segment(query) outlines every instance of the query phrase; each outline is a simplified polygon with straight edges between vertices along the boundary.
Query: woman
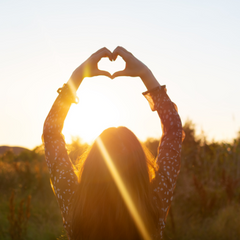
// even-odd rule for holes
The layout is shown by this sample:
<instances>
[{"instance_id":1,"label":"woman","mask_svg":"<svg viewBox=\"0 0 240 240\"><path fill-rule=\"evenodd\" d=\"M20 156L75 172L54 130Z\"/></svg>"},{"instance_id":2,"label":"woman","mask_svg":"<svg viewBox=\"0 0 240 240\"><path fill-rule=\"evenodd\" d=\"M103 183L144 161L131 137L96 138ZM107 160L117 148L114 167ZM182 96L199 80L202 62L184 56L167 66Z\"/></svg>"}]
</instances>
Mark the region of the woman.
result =
<instances>
[{"instance_id":1,"label":"woman","mask_svg":"<svg viewBox=\"0 0 240 240\"><path fill-rule=\"evenodd\" d=\"M112 54L107 48L101 49L95 53L74 71L69 81L58 91L59 95L53 105L45 121L43 135L46 159L55 193L61 210L64 225L69 239L161 239L165 225L167 214L173 197L173 193L180 168L180 163L182 136L182 128L181 121L175 106L167 96L165 86L161 86L147 67L129 52L121 47L117 47ZM76 100L76 91L85 77L90 77L102 75L112 78L123 76L140 77L148 91L143 94L149 102L152 110L156 110L161 120L163 135L160 142L158 155L156 161L152 160L133 133L125 127L107 129L100 135L89 150L81 157L80 166L77 173L68 155L64 139L61 133L64 121L71 105ZM99 70L97 65L102 57L107 57L111 60L115 60L120 55L126 63L125 69L115 73L111 76L108 72Z\"/></svg>"}]
</instances>

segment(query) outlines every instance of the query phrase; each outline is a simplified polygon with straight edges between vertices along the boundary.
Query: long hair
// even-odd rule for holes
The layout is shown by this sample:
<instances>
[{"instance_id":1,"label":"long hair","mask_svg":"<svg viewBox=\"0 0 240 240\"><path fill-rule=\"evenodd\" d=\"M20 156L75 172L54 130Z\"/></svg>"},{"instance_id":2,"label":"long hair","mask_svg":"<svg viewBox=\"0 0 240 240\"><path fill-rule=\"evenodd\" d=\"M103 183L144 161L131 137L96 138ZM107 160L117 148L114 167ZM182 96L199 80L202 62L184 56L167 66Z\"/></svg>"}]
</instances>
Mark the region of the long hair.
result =
<instances>
[{"instance_id":1,"label":"long hair","mask_svg":"<svg viewBox=\"0 0 240 240\"><path fill-rule=\"evenodd\" d=\"M157 222L158 214L152 203L151 187L150 183L154 177L156 165L154 160L148 155L137 138L130 130L125 127L120 127L116 128L109 128L104 131L93 144L87 153L80 158L79 175L79 184L73 198L71 221L72 229L71 238L75 240L93 240L97 239L101 240L120 239L144 239L130 211L122 194L106 161L102 148L103 146L118 174L140 217L147 232L152 235L157 228ZM102 147L98 142L100 139Z\"/></svg>"}]
</instances>

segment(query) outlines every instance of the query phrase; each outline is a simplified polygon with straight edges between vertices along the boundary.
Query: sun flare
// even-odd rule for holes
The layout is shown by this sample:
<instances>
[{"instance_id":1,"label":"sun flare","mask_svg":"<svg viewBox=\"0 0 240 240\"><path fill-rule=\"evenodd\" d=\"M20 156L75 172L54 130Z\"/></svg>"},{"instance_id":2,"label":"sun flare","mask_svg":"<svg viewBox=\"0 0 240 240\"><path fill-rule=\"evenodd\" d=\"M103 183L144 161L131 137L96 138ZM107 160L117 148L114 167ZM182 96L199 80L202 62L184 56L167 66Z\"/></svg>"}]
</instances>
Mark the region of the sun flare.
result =
<instances>
[{"instance_id":1,"label":"sun flare","mask_svg":"<svg viewBox=\"0 0 240 240\"><path fill-rule=\"evenodd\" d=\"M108 98L108 96L104 95L96 91L92 90L90 91L82 91L79 100L79 104L75 105L75 104L72 105L70 110L65 121L63 132L66 139L66 142L70 142L72 136L78 136L85 142L90 143L94 141L101 132L107 128L112 127L117 127L121 125L121 115L115 103Z\"/></svg>"}]
</instances>

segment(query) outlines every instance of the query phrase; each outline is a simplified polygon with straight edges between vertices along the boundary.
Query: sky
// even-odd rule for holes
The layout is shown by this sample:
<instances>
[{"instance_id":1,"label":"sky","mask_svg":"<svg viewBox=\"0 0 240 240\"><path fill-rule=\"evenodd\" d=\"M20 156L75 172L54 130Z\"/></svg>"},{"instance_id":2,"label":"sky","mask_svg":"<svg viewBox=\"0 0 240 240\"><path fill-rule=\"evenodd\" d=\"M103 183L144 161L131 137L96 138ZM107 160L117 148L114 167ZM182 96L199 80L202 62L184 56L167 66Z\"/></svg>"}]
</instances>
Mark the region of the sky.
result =
<instances>
[{"instance_id":1,"label":"sky","mask_svg":"<svg viewBox=\"0 0 240 240\"><path fill-rule=\"evenodd\" d=\"M90 0L72 0L10 1L0 0L0 96L1 108L0 131L0 145L21 146L31 149L40 144L44 121L57 95L57 89L67 82L73 71L92 54L100 48L105 47L112 51L118 46L123 46L149 67L161 85L166 85L169 97L177 104L183 124L189 119L196 125L197 135L203 132L209 141L231 141L240 129L239 93L240 83L240 1L204 0L200 1L174 0L165 1L159 0L138 1ZM103 77L85 78L78 91L79 104L72 106L66 119L63 131L67 142L71 142L71 136L80 136L83 141L92 142L105 128L119 125L129 127L142 142L148 137L159 138L161 134L160 121L156 112L151 111L147 101L141 94L146 90L140 78L120 77L113 80ZM125 68L124 62L119 56L115 63L103 58L99 63L98 67L111 73Z\"/></svg>"}]
</instances>

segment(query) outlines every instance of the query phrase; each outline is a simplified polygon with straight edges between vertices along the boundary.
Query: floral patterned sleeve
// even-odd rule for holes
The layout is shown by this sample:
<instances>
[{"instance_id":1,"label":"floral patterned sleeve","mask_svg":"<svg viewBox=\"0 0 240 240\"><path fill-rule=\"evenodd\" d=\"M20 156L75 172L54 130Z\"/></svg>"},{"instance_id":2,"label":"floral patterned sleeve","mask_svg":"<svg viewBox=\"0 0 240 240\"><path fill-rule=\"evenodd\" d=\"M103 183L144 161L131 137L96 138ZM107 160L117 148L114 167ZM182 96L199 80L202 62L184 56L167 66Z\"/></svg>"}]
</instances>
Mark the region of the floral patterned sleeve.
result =
<instances>
[{"instance_id":1,"label":"floral patterned sleeve","mask_svg":"<svg viewBox=\"0 0 240 240\"><path fill-rule=\"evenodd\" d=\"M161 120L162 128L162 136L159 145L157 160L158 168L155 178L152 183L153 191L154 198L156 202L156 207L160 209L159 227L159 231L161 238L165 227L166 219L173 197L173 192L176 185L177 177L180 171L180 164L182 141L182 126L180 118L178 114L176 106L170 99L166 93L165 85L154 89L143 94L149 102L151 108L154 112L156 110Z\"/></svg>"},{"instance_id":2,"label":"floral patterned sleeve","mask_svg":"<svg viewBox=\"0 0 240 240\"><path fill-rule=\"evenodd\" d=\"M69 209L71 204L71 198L74 193L76 187L78 183L77 181L77 177L74 172L74 167L68 155L65 142L64 137L61 133L63 127L64 121L68 112L72 102L74 102L74 97L69 88L68 85L65 84L56 100L55 101L45 121L43 132L43 140L45 148L45 156L47 164L49 169L51 180L56 197L62 214L64 226L68 233L69 233L70 226L68 218Z\"/></svg>"}]
</instances>

